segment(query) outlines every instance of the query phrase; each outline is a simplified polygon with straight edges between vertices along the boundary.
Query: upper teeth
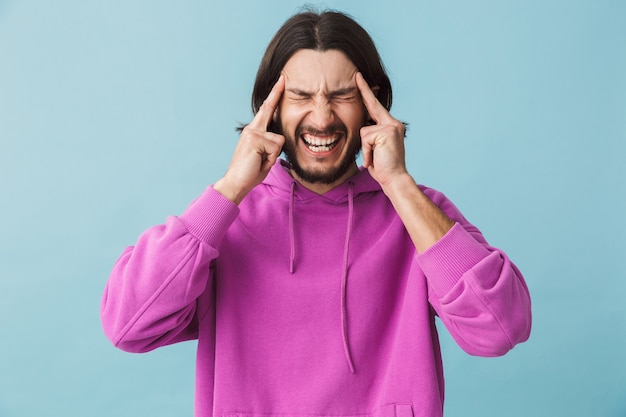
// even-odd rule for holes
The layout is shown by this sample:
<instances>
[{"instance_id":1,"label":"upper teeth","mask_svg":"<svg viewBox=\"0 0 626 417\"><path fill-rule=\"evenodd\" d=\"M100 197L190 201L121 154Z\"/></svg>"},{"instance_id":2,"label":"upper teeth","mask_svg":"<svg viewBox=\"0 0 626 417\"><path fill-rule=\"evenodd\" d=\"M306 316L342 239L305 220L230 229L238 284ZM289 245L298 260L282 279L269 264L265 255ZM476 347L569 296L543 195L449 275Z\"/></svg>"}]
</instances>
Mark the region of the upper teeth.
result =
<instances>
[{"instance_id":1,"label":"upper teeth","mask_svg":"<svg viewBox=\"0 0 626 417\"><path fill-rule=\"evenodd\" d=\"M303 135L304 139L307 143L307 144L317 146L328 146L332 144L337 141L338 137L334 136L330 138L323 138L315 137L307 135Z\"/></svg>"}]
</instances>

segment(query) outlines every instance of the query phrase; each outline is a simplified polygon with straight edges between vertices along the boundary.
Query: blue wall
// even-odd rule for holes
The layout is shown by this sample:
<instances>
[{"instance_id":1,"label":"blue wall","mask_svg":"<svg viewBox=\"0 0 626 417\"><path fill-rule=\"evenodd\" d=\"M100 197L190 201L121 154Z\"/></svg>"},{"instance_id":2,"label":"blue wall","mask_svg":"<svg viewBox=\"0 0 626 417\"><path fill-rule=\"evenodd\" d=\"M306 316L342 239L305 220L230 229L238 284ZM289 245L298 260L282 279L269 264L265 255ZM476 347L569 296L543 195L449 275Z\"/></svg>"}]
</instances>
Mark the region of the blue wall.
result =
<instances>
[{"instance_id":1,"label":"blue wall","mask_svg":"<svg viewBox=\"0 0 626 417\"><path fill-rule=\"evenodd\" d=\"M237 140L234 126L250 119L249 98L258 62L272 34L301 4L289 0L226 2L190 1L0 1L0 417L191 416L193 393L194 343L180 344L141 356L116 351L102 335L98 311L102 290L116 256L145 229L180 211L225 170ZM626 243L624 238L626 130L626 2L616 1L425 1L330 1L326 5L349 12L371 32L388 66L395 91L394 116L410 123L407 162L417 180L446 192L494 245L504 248L525 273L534 301L534 330L530 340L500 359L471 358L462 352L444 332L442 339L447 381L447 416L626 416Z\"/></svg>"}]
</instances>

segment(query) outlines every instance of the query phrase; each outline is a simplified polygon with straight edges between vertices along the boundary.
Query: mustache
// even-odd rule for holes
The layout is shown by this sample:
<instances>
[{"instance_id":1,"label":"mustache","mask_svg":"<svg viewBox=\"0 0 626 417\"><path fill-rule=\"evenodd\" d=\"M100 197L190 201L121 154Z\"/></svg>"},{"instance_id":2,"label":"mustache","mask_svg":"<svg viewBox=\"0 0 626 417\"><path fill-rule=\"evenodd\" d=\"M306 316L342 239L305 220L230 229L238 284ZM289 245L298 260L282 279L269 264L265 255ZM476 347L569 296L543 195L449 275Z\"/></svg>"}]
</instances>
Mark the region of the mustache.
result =
<instances>
[{"instance_id":1,"label":"mustache","mask_svg":"<svg viewBox=\"0 0 626 417\"><path fill-rule=\"evenodd\" d=\"M334 134L338 132L347 135L347 130L346 126L342 123L337 122L323 129L318 129L314 127L305 125L299 125L295 131L296 137L299 137L303 134L309 134L315 136L328 136Z\"/></svg>"}]
</instances>

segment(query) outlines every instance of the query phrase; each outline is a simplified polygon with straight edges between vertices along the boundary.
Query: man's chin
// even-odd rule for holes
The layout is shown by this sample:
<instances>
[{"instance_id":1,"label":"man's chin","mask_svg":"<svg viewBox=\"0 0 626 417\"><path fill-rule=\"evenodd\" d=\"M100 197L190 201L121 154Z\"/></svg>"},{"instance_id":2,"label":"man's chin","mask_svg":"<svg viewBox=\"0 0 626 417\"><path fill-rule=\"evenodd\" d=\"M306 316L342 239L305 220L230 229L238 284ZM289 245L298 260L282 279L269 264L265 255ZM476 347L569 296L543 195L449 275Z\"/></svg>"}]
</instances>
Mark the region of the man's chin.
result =
<instances>
[{"instance_id":1,"label":"man's chin","mask_svg":"<svg viewBox=\"0 0 626 417\"><path fill-rule=\"evenodd\" d=\"M320 168L302 167L296 160L295 164L288 159L293 173L298 180L311 184L320 184L329 185L334 184L341 179L353 169L356 168L355 160L348 161L344 161L338 166L326 168Z\"/></svg>"}]
</instances>

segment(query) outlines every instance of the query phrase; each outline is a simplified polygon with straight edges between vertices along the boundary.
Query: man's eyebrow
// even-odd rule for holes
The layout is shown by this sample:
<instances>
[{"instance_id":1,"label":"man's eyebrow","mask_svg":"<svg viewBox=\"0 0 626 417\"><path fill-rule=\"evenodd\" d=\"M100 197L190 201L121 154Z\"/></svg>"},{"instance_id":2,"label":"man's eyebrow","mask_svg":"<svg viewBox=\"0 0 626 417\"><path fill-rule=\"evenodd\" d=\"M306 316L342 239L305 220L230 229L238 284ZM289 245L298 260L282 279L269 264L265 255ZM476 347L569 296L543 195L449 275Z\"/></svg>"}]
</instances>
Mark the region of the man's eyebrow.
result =
<instances>
[{"instance_id":1,"label":"man's eyebrow","mask_svg":"<svg viewBox=\"0 0 626 417\"><path fill-rule=\"evenodd\" d=\"M348 95L353 93L357 90L357 86L352 86L350 87L346 87L331 91L328 95L332 97Z\"/></svg>"}]
</instances>

